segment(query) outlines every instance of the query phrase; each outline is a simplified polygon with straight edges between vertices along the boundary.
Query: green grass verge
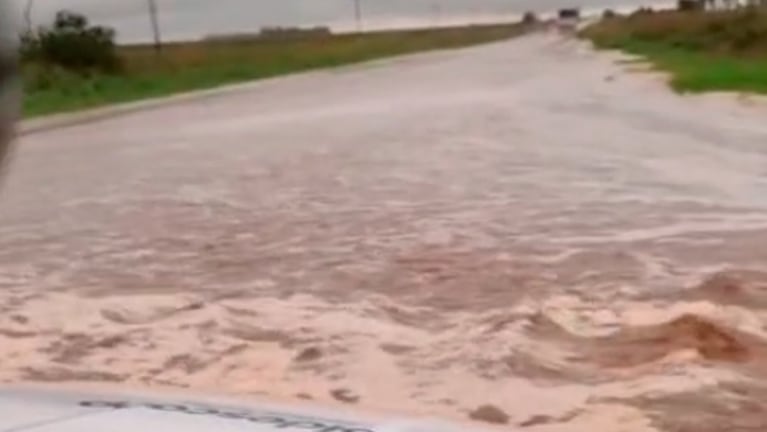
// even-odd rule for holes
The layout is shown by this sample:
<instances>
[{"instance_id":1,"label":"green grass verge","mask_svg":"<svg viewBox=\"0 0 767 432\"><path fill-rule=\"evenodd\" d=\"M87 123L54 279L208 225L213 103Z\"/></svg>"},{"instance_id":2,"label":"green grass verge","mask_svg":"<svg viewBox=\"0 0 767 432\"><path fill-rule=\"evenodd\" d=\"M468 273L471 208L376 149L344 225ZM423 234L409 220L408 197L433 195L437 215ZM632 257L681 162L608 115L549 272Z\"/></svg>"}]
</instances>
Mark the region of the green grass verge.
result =
<instances>
[{"instance_id":1,"label":"green grass verge","mask_svg":"<svg viewBox=\"0 0 767 432\"><path fill-rule=\"evenodd\" d=\"M602 42L596 45L605 48L620 49L626 52L644 57L659 70L669 72L671 76L671 85L675 90L683 92L729 91L767 93L767 58L751 56L737 56L732 54L699 52L674 46L663 42L650 42L627 38Z\"/></svg>"},{"instance_id":2,"label":"green grass verge","mask_svg":"<svg viewBox=\"0 0 767 432\"><path fill-rule=\"evenodd\" d=\"M644 57L658 68L671 74L673 87L680 91L700 92L705 91L734 91L767 93L767 7L745 7L736 9L692 12L676 11L637 12L630 15L603 19L583 30L580 35L591 40L599 47L620 49Z\"/></svg>"},{"instance_id":3,"label":"green grass verge","mask_svg":"<svg viewBox=\"0 0 767 432\"><path fill-rule=\"evenodd\" d=\"M236 82L270 77L313 69L332 67L422 51L462 47L505 39L521 34L527 27L517 24L412 31L398 31L348 35L339 35L300 40L270 41L251 40L247 41L178 43L167 46L159 57L148 45L119 48L126 70L118 76L97 75L86 78L62 71L41 70L31 65L25 65L26 98L24 105L24 116L29 117L75 110L168 95L186 91L210 88Z\"/></svg>"}]
</instances>

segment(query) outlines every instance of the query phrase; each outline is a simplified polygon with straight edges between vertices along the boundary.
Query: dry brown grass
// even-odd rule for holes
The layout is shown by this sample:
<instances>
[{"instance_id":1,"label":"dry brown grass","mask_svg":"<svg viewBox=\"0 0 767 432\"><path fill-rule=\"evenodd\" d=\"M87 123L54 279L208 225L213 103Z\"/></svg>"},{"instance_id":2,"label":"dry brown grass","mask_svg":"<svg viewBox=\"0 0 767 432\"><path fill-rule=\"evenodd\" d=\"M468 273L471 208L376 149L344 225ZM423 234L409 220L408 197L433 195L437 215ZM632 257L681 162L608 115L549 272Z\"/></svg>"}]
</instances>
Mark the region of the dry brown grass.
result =
<instances>
[{"instance_id":1,"label":"dry brown grass","mask_svg":"<svg viewBox=\"0 0 767 432\"><path fill-rule=\"evenodd\" d=\"M606 19L586 29L582 34L594 40L597 44L610 46L620 45L626 41L635 41L661 43L677 48L714 53L732 53L767 56L767 10L755 8L744 8L730 11L694 12L666 11L650 13L639 13L628 16Z\"/></svg>"}]
</instances>

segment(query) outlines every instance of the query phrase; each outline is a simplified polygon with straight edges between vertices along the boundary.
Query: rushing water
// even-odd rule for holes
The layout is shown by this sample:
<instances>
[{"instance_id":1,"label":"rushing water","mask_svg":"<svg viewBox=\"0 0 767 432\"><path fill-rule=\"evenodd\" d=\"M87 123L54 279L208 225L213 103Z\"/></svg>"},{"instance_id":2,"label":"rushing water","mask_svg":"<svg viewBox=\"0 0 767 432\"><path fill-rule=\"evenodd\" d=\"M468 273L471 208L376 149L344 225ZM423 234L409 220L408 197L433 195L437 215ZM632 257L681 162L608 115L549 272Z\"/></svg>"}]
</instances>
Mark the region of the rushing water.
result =
<instances>
[{"instance_id":1,"label":"rushing water","mask_svg":"<svg viewBox=\"0 0 767 432\"><path fill-rule=\"evenodd\" d=\"M264 26L301 26L328 25L339 31L356 29L354 0L158 0L161 25L168 39L195 39L206 35L234 32L253 32ZM587 8L634 6L649 2L637 0L488 0L360 0L364 29L443 25L516 19L523 12L529 10L545 12L575 4ZM56 10L67 8L83 12L96 22L116 27L123 42L149 40L151 35L147 9L147 0L38 0L34 3L33 16L35 23L47 23ZM14 0L21 11L27 0Z\"/></svg>"},{"instance_id":2,"label":"rushing water","mask_svg":"<svg viewBox=\"0 0 767 432\"><path fill-rule=\"evenodd\" d=\"M223 95L24 137L0 207L0 381L103 381L126 385L190 387L218 392L309 399L465 419L480 418L540 431L707 432L764 431L767 373L767 133L765 107L720 97L679 97L653 77L635 73L576 42L547 34L466 50L437 53L256 83Z\"/></svg>"}]
</instances>

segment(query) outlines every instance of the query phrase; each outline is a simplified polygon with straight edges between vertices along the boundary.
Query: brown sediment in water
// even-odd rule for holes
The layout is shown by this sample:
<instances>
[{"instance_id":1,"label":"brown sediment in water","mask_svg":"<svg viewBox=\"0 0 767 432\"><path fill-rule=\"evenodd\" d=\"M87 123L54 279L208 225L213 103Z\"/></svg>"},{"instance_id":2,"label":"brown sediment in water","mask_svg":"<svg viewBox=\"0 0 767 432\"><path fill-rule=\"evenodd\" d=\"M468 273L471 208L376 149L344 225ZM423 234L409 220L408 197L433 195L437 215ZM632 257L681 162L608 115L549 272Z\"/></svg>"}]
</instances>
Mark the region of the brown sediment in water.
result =
<instances>
[{"instance_id":1,"label":"brown sediment in water","mask_svg":"<svg viewBox=\"0 0 767 432\"><path fill-rule=\"evenodd\" d=\"M469 418L473 420L494 424L508 424L509 420L509 416L500 409L492 405L483 405L469 413Z\"/></svg>"},{"instance_id":2,"label":"brown sediment in water","mask_svg":"<svg viewBox=\"0 0 767 432\"><path fill-rule=\"evenodd\" d=\"M750 308L767 309L767 273L755 271L730 271L717 273L708 277L699 285L680 295L677 297L692 300L706 300L725 305L736 305Z\"/></svg>"},{"instance_id":3,"label":"brown sediment in water","mask_svg":"<svg viewBox=\"0 0 767 432\"><path fill-rule=\"evenodd\" d=\"M764 406L767 399L767 387L732 384L708 388L709 396L703 396L699 393L683 393L643 398L634 402L649 411L661 430L669 430L683 432L720 432L724 430L736 432L754 432L763 431L765 426L764 413ZM726 423L722 419L727 419Z\"/></svg>"},{"instance_id":4,"label":"brown sediment in water","mask_svg":"<svg viewBox=\"0 0 767 432\"><path fill-rule=\"evenodd\" d=\"M669 322L650 326L624 329L613 335L594 341L595 352L591 354L594 361L607 367L629 367L654 362L681 350L691 350L703 360L721 362L744 363L752 359L756 351L765 352L764 342L732 329L728 329L695 315L684 315Z\"/></svg>"},{"instance_id":5,"label":"brown sediment in water","mask_svg":"<svg viewBox=\"0 0 767 432\"><path fill-rule=\"evenodd\" d=\"M666 322L644 326L621 328L604 337L587 337L574 335L547 317L538 314L531 319L531 333L534 337L552 340L569 347L572 357L589 364L613 369L628 368L649 364L663 360L675 354L685 352L694 354L693 360L723 363L746 364L757 360L767 366L767 341L694 314L684 314Z\"/></svg>"}]
</instances>

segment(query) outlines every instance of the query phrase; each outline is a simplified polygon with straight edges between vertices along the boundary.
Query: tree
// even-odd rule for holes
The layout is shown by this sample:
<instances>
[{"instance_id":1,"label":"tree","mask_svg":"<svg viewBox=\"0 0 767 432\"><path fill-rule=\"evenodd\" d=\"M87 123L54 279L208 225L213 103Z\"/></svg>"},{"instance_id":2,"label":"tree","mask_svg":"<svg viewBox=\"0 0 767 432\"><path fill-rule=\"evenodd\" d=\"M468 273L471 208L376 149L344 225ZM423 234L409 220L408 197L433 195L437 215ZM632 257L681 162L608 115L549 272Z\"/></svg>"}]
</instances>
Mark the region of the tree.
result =
<instances>
[{"instance_id":1,"label":"tree","mask_svg":"<svg viewBox=\"0 0 767 432\"><path fill-rule=\"evenodd\" d=\"M533 12L532 11L528 11L526 12L525 12L522 18L522 23L526 25L532 25L537 24L539 20L537 15Z\"/></svg>"},{"instance_id":2,"label":"tree","mask_svg":"<svg viewBox=\"0 0 767 432\"><path fill-rule=\"evenodd\" d=\"M677 0L677 10L682 11L695 11L702 10L706 8L705 2L709 0Z\"/></svg>"},{"instance_id":3,"label":"tree","mask_svg":"<svg viewBox=\"0 0 767 432\"><path fill-rule=\"evenodd\" d=\"M69 11L61 11L56 14L54 24L50 27L44 27L27 35L22 39L23 45L22 55L29 60L33 60L43 63L62 67L76 72L85 73L92 71L105 72L115 72L119 67L119 60L116 48L114 30L106 27L90 25L87 18L83 15Z\"/></svg>"}]
</instances>

